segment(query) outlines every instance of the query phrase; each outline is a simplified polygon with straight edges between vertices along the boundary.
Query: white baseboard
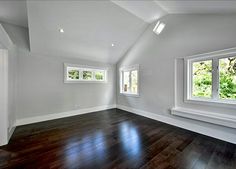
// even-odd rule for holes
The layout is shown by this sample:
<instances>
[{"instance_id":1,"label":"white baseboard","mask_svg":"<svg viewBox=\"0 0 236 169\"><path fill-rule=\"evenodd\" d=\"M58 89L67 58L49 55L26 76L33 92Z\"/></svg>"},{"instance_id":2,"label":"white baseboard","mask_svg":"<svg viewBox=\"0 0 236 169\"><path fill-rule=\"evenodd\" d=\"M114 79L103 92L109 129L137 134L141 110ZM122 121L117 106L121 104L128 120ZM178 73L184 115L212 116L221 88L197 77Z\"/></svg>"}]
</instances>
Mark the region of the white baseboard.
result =
<instances>
[{"instance_id":1,"label":"white baseboard","mask_svg":"<svg viewBox=\"0 0 236 169\"><path fill-rule=\"evenodd\" d=\"M218 131L220 130L213 128L215 127L209 128L211 127L201 126L202 125L192 123L184 120L172 118L167 116L160 115L150 112L145 111L138 109L136 109L129 107L121 105L117 105L117 108L123 110L139 115L156 120L162 122L172 125L188 130L215 138L225 141L235 144L236 144L236 133L234 132L231 133L226 131Z\"/></svg>"},{"instance_id":2,"label":"white baseboard","mask_svg":"<svg viewBox=\"0 0 236 169\"><path fill-rule=\"evenodd\" d=\"M62 118L73 116L89 113L96 112L96 111L100 111L109 109L116 108L116 105L104 105L106 106L101 106L89 108L74 110L66 112L56 113L40 116L25 118L21 119L17 119L16 122L15 126L19 126L29 124L40 122L51 120Z\"/></svg>"},{"instance_id":3,"label":"white baseboard","mask_svg":"<svg viewBox=\"0 0 236 169\"><path fill-rule=\"evenodd\" d=\"M216 129L213 126L212 128L189 122L185 120L177 119L162 115L159 115L154 113L141 110L121 105L107 105L105 106L100 106L96 107L77 110L70 111L66 112L51 114L40 116L27 118L19 119L16 120L16 126L18 126L35 123L45 121L57 119L67 117L73 116L100 111L109 109L116 108L130 112L139 115L159 121L185 129L199 133L205 135L225 141L235 144L236 144L236 134L235 132L231 132L223 131ZM9 133L13 133L15 128L12 128Z\"/></svg>"},{"instance_id":4,"label":"white baseboard","mask_svg":"<svg viewBox=\"0 0 236 169\"><path fill-rule=\"evenodd\" d=\"M16 128L15 126L12 126L9 131L8 134L8 141L9 141L14 132Z\"/></svg>"}]
</instances>

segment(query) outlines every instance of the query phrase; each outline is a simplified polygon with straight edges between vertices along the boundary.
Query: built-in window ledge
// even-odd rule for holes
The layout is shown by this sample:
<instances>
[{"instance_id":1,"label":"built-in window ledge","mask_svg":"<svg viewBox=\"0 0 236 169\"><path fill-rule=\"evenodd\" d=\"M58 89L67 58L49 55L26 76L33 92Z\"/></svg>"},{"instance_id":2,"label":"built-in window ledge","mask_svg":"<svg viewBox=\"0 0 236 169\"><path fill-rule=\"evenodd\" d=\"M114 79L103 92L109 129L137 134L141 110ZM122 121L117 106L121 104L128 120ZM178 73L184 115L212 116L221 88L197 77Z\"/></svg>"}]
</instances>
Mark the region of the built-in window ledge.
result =
<instances>
[{"instance_id":1,"label":"built-in window ledge","mask_svg":"<svg viewBox=\"0 0 236 169\"><path fill-rule=\"evenodd\" d=\"M226 114L215 113L213 112L201 111L193 109L182 108L180 107L175 107L177 108L172 108L171 113L172 114L178 116L187 118L197 120L206 122L211 123L228 127L235 128L236 128L236 114L235 116Z\"/></svg>"}]
</instances>

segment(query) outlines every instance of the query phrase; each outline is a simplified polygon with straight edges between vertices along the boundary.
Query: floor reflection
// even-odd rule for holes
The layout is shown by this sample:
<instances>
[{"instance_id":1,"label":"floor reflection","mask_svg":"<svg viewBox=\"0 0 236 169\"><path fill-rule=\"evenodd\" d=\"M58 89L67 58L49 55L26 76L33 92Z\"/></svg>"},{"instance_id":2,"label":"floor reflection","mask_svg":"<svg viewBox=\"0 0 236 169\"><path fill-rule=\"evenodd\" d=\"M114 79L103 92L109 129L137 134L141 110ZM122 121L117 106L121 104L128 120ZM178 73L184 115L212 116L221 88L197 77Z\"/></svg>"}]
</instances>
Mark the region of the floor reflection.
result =
<instances>
[{"instance_id":1,"label":"floor reflection","mask_svg":"<svg viewBox=\"0 0 236 169\"><path fill-rule=\"evenodd\" d=\"M79 165L79 163L85 165L84 163L85 161L89 163L91 160L94 164L94 162L101 162L105 159L106 155L106 140L104 137L104 136L103 132L99 131L95 133L88 136L86 136L79 140L70 140L65 147L65 151L66 165L69 166L75 165Z\"/></svg>"},{"instance_id":2,"label":"floor reflection","mask_svg":"<svg viewBox=\"0 0 236 169\"><path fill-rule=\"evenodd\" d=\"M122 146L126 153L133 158L138 158L140 157L142 152L141 145L141 140L137 130L132 124L125 122L126 123L122 123L120 127L120 137Z\"/></svg>"},{"instance_id":3,"label":"floor reflection","mask_svg":"<svg viewBox=\"0 0 236 169\"><path fill-rule=\"evenodd\" d=\"M111 150L111 145L107 141L105 136L102 130L86 135L82 138L77 137L77 141L74 137L74 140L70 139L65 147L65 156L66 166L70 166L70 167L74 166L79 167L80 165L90 167L95 165L99 165L103 163L110 158L107 153ZM114 155L114 158L121 159L124 157L128 157L129 160L125 162L136 165L142 161L142 144L140 136L138 131L136 127L132 123L124 122L119 125L118 130L119 136L118 134L117 146L115 146L119 152L121 152L122 156L118 156Z\"/></svg>"}]
</instances>

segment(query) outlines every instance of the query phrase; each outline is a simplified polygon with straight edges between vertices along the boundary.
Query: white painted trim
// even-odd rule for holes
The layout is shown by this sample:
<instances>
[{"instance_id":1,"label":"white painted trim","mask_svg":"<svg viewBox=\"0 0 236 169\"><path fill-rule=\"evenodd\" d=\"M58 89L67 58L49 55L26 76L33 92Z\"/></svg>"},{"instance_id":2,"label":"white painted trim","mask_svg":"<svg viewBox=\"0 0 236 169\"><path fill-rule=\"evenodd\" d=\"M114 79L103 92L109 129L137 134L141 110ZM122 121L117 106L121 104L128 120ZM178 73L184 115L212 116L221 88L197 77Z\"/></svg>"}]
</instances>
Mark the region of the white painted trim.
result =
<instances>
[{"instance_id":1,"label":"white painted trim","mask_svg":"<svg viewBox=\"0 0 236 169\"><path fill-rule=\"evenodd\" d=\"M190 109L182 108L177 107L179 108L173 108L171 111L172 114L175 115L179 116L196 120L207 122L214 124L220 125L233 128L236 128L236 116L229 115L225 114L221 114L212 112L202 111Z\"/></svg>"},{"instance_id":2,"label":"white painted trim","mask_svg":"<svg viewBox=\"0 0 236 169\"><path fill-rule=\"evenodd\" d=\"M62 118L74 116L83 114L90 113L98 111L106 110L109 109L116 108L116 105L103 105L105 106L101 106L95 107L82 109L74 110L66 112L57 113L49 114L41 116L32 117L19 119L16 120L16 126L19 126L29 124L40 122L51 120Z\"/></svg>"},{"instance_id":3,"label":"white painted trim","mask_svg":"<svg viewBox=\"0 0 236 169\"><path fill-rule=\"evenodd\" d=\"M126 93L119 93L120 96L132 97L136 98L140 97L140 96L139 92L138 94Z\"/></svg>"},{"instance_id":4,"label":"white painted trim","mask_svg":"<svg viewBox=\"0 0 236 169\"><path fill-rule=\"evenodd\" d=\"M123 110L136 114L149 118L162 122L172 125L188 130L192 131L205 135L222 140L235 144L236 144L236 134L224 131L218 130L214 128L210 128L205 126L203 126L189 122L181 120L182 119L177 119L162 115L159 115L151 112L143 111L145 110L136 109L129 107L121 105L117 105L117 108Z\"/></svg>"},{"instance_id":5,"label":"white painted trim","mask_svg":"<svg viewBox=\"0 0 236 169\"><path fill-rule=\"evenodd\" d=\"M12 136L16 128L14 125L13 127L11 127L8 133L8 141L10 141L10 139Z\"/></svg>"},{"instance_id":6,"label":"white painted trim","mask_svg":"<svg viewBox=\"0 0 236 169\"><path fill-rule=\"evenodd\" d=\"M0 146L8 143L8 54L7 50L3 49L0 49Z\"/></svg>"}]
</instances>

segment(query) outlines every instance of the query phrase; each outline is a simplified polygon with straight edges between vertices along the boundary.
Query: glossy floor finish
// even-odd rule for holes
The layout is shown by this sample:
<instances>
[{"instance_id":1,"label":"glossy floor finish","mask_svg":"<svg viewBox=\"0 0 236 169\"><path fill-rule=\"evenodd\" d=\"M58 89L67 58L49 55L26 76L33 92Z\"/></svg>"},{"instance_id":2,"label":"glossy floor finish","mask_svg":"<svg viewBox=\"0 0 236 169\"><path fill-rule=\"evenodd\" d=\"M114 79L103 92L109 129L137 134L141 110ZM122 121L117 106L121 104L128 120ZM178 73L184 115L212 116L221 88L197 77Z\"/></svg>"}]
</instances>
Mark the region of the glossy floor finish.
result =
<instances>
[{"instance_id":1,"label":"glossy floor finish","mask_svg":"<svg viewBox=\"0 0 236 169\"><path fill-rule=\"evenodd\" d=\"M21 168L25 169L50 168L63 168L74 169L81 168L88 169L92 168L96 169L100 168L109 169L133 169L137 168L146 169L236 169L236 145L211 138L159 122L120 110L116 109L109 110L93 113L51 121L17 127L12 138L7 146L0 147L0 168Z\"/></svg>"}]
</instances>

